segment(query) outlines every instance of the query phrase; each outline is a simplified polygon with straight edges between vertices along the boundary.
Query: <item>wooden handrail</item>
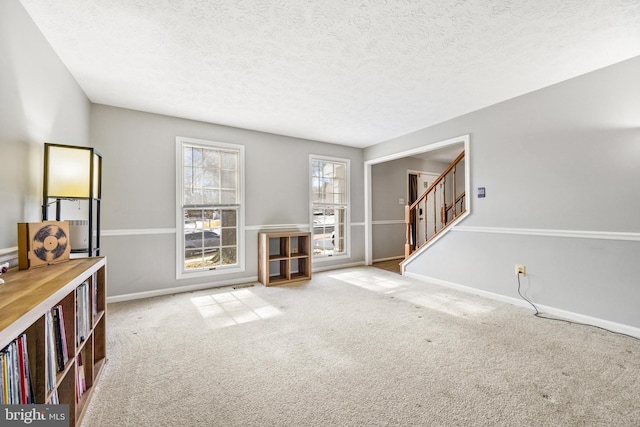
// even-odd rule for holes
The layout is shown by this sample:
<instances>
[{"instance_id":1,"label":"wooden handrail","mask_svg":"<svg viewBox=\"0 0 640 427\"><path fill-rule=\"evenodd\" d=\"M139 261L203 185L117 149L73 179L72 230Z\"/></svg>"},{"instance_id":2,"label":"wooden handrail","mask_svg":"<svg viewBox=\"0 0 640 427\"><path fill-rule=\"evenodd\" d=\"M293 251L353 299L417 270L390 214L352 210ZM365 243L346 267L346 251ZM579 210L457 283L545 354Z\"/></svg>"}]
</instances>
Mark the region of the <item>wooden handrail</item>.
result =
<instances>
[{"instance_id":1,"label":"wooden handrail","mask_svg":"<svg viewBox=\"0 0 640 427\"><path fill-rule=\"evenodd\" d=\"M465 207L463 204L459 213L454 208L454 215L449 221L447 213L465 198L465 191L456 195L456 167L464 158L466 152L462 151L428 188L425 192L412 203L405 206L406 241L405 244L405 259L416 249L424 245L449 225L455 219L465 212ZM420 204L424 201L426 210L430 195L436 196L439 184L447 182L447 175L453 172L453 177L454 183L453 188L454 196L453 194L454 202L448 205L445 198L446 192L443 187L442 205L440 207L440 229L438 229L437 214L437 207L434 200L433 212L434 222L434 229L432 234L429 238L429 231L426 227L426 219L428 214L424 216L425 228L424 242L418 246L418 242L411 242L411 228L415 219L420 217L415 213Z\"/></svg>"},{"instance_id":2,"label":"wooden handrail","mask_svg":"<svg viewBox=\"0 0 640 427\"><path fill-rule=\"evenodd\" d=\"M434 187L444 180L444 178L464 157L464 151L462 151L456 158L439 176L415 202L410 205L410 210L414 210L417 205L421 202L423 198L426 198L426 195L432 191Z\"/></svg>"}]
</instances>

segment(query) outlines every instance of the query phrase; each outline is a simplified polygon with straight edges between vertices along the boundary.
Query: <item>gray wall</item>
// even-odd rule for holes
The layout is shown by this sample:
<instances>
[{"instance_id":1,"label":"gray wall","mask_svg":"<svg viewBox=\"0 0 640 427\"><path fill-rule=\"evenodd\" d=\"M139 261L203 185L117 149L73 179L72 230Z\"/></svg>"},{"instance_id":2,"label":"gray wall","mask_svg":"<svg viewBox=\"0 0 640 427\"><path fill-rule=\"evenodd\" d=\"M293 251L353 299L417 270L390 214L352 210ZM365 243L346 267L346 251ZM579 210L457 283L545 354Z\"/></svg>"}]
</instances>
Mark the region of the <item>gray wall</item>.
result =
<instances>
[{"instance_id":1,"label":"gray wall","mask_svg":"<svg viewBox=\"0 0 640 427\"><path fill-rule=\"evenodd\" d=\"M391 258L404 257L404 250L406 229L404 222L404 205L399 205L399 199L404 199L406 205L408 193L407 174L408 170L427 172L432 172L438 174L446 168L448 164L414 157L407 157L372 165L371 170L371 178L372 194L371 198L372 212L372 257L374 262Z\"/></svg>"},{"instance_id":2,"label":"gray wall","mask_svg":"<svg viewBox=\"0 0 640 427\"><path fill-rule=\"evenodd\" d=\"M43 142L52 142L74 145L89 145L89 120L90 102L54 52L18 1L0 1L0 157L1 161L0 174L0 261L7 260L15 262L17 241L16 223L39 221L41 217L43 161Z\"/></svg>"},{"instance_id":3,"label":"gray wall","mask_svg":"<svg viewBox=\"0 0 640 427\"><path fill-rule=\"evenodd\" d=\"M362 150L348 147L286 137L94 104L91 111L91 142L103 154L103 255L108 256L109 296L115 296L196 286L204 283L213 286L256 279L257 275L257 233L261 228L280 225L309 226L309 155L314 154L351 159L351 207L352 237L351 257L321 263L315 261L313 269L364 262L364 194L364 176ZM175 263L176 252L175 245L175 137L180 136L245 145L246 232L245 236L246 272L205 278L176 280Z\"/></svg>"},{"instance_id":4,"label":"gray wall","mask_svg":"<svg viewBox=\"0 0 640 427\"><path fill-rule=\"evenodd\" d=\"M640 133L640 57L639 57L487 108L376 146L365 149L365 161L464 134L470 133L470 176L472 188L487 187L486 199L471 199L471 215L453 232L448 234L406 268L409 273L518 299L514 263L526 264L528 274L523 283L529 297L538 303L552 308L634 327L640 327L640 280L633 268L640 256Z\"/></svg>"}]
</instances>

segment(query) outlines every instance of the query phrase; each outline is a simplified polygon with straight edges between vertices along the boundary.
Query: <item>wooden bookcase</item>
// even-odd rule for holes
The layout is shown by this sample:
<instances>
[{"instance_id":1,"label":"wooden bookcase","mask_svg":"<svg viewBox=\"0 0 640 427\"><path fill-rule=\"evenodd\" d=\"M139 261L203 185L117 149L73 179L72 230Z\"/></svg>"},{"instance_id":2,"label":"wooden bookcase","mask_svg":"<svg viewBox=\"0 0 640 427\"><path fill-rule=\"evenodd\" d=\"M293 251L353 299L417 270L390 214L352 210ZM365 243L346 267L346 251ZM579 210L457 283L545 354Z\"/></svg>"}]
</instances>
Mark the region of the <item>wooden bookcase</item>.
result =
<instances>
[{"instance_id":1,"label":"wooden bookcase","mask_svg":"<svg viewBox=\"0 0 640 427\"><path fill-rule=\"evenodd\" d=\"M309 232L289 231L283 232L259 232L259 279L265 286L269 286L303 280L309 280L311 276L311 236Z\"/></svg>"},{"instance_id":2,"label":"wooden bookcase","mask_svg":"<svg viewBox=\"0 0 640 427\"><path fill-rule=\"evenodd\" d=\"M11 270L2 276L6 283L0 285L0 349L4 348L21 334L26 334L30 374L36 404L53 404L54 397L57 393L59 404L69 404L69 426L78 425L86 409L98 378L106 361L106 257L92 257L71 260L57 264L28 270ZM57 306L62 306L65 339L61 341L66 344L68 359L61 370L55 365L55 379L49 379L53 353L50 349L47 322L47 313ZM79 396L79 377L84 377L86 391ZM77 314L85 303L84 317ZM83 329L78 318L87 320Z\"/></svg>"}]
</instances>

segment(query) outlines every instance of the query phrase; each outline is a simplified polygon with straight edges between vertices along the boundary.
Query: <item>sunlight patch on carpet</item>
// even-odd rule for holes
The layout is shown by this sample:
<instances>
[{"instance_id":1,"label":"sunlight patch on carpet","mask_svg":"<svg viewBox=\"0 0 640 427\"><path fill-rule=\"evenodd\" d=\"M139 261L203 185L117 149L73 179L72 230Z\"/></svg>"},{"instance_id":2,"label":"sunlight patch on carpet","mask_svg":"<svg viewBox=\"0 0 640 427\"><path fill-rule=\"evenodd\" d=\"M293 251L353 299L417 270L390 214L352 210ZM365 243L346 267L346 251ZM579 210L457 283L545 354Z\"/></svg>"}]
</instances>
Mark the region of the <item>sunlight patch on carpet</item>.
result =
<instances>
[{"instance_id":1,"label":"sunlight patch on carpet","mask_svg":"<svg viewBox=\"0 0 640 427\"><path fill-rule=\"evenodd\" d=\"M494 307L471 299L444 292L439 291L430 286L426 289L410 280L398 279L396 275L383 275L363 270L343 272L331 275L330 277L368 290L382 295L391 296L425 308L435 310L458 317L480 315L492 311Z\"/></svg>"},{"instance_id":2,"label":"sunlight patch on carpet","mask_svg":"<svg viewBox=\"0 0 640 427\"><path fill-rule=\"evenodd\" d=\"M195 297L191 298L191 301L210 328L217 329L270 318L283 314L279 310L247 289L243 289L224 293L220 293Z\"/></svg>"},{"instance_id":3,"label":"sunlight patch on carpet","mask_svg":"<svg viewBox=\"0 0 640 427\"><path fill-rule=\"evenodd\" d=\"M381 275L370 274L355 272L346 272L344 273L338 273L329 276L332 278L346 282L350 284L376 292L384 294L396 291L400 288L407 285L399 280L381 276Z\"/></svg>"}]
</instances>

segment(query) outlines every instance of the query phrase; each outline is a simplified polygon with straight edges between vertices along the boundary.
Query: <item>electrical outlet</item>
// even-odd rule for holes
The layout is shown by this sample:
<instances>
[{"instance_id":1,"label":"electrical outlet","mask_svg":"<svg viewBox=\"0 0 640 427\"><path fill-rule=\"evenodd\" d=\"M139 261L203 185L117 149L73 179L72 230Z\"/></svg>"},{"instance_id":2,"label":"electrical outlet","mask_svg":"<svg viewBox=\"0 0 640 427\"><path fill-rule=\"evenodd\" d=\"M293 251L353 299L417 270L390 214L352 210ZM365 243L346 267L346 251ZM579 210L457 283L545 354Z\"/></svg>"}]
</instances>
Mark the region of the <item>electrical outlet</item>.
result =
<instances>
[{"instance_id":1,"label":"electrical outlet","mask_svg":"<svg viewBox=\"0 0 640 427\"><path fill-rule=\"evenodd\" d=\"M515 267L515 272L516 276L526 276L526 266L521 264L516 264Z\"/></svg>"}]
</instances>

